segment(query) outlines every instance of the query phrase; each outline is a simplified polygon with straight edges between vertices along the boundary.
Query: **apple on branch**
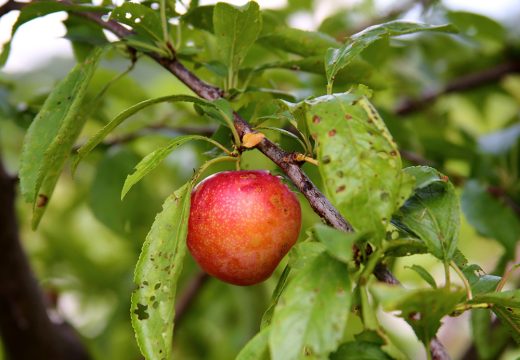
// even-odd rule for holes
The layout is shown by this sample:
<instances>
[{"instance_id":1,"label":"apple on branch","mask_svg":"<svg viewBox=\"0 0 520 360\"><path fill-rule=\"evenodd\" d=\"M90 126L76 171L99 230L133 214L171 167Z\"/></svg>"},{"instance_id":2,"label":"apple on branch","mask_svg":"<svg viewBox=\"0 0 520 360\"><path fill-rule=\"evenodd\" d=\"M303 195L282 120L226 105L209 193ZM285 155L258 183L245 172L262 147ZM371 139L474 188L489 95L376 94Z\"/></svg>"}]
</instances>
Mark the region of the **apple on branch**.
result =
<instances>
[{"instance_id":1,"label":"apple on branch","mask_svg":"<svg viewBox=\"0 0 520 360\"><path fill-rule=\"evenodd\" d=\"M223 281L237 285L252 285L263 281L271 275L281 260L295 243L299 234L301 223L301 209L297 198L281 180L267 171L233 171L221 172L207 178L196 186L192 194L187 243L190 252L202 269Z\"/></svg>"}]
</instances>

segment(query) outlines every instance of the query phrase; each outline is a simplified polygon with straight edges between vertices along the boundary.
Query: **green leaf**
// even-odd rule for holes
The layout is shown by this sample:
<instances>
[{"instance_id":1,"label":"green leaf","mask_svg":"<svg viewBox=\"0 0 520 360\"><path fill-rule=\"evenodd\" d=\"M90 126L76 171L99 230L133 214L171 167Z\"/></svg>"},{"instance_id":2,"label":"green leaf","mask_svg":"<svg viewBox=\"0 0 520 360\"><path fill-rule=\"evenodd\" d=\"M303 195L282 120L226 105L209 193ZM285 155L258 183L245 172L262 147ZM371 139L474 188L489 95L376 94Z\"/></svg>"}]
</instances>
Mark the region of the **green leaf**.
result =
<instances>
[{"instance_id":1,"label":"green leaf","mask_svg":"<svg viewBox=\"0 0 520 360\"><path fill-rule=\"evenodd\" d=\"M375 241L381 241L394 211L400 207L411 191L411 178L401 170L401 159L396 145L382 120L360 89L356 92L350 92L325 96L303 102L291 109L295 117L301 116L300 111L304 114L308 128L316 143L319 168L328 197L338 208L342 215L350 221L357 232L373 232Z\"/></svg>"},{"instance_id":2,"label":"green leaf","mask_svg":"<svg viewBox=\"0 0 520 360\"><path fill-rule=\"evenodd\" d=\"M347 233L322 224L316 224L314 227L314 231L316 239L326 246L327 251L330 256L344 263L348 264L352 259L352 247L357 241L366 235L359 233Z\"/></svg>"},{"instance_id":3,"label":"green leaf","mask_svg":"<svg viewBox=\"0 0 520 360\"><path fill-rule=\"evenodd\" d=\"M495 291L502 278L498 276L492 275L487 275L487 274L479 277L477 281L470 283L473 295Z\"/></svg>"},{"instance_id":4,"label":"green leaf","mask_svg":"<svg viewBox=\"0 0 520 360\"><path fill-rule=\"evenodd\" d=\"M486 187L475 180L468 180L465 185L461 200L462 209L469 223L481 234L487 237L493 238L502 244L510 260L514 257L517 242L520 237L520 221L512 209L494 197L488 192Z\"/></svg>"},{"instance_id":5,"label":"green leaf","mask_svg":"<svg viewBox=\"0 0 520 360\"><path fill-rule=\"evenodd\" d=\"M162 212L158 214L144 244L136 267L134 279L137 289L132 293L131 318L137 341L142 353L146 359L170 359L173 331L174 307L177 282L182 269L183 261L186 251L186 239L190 204L191 182L190 181L165 200Z\"/></svg>"},{"instance_id":6,"label":"green leaf","mask_svg":"<svg viewBox=\"0 0 520 360\"><path fill-rule=\"evenodd\" d=\"M278 302L272 322L269 337L271 356L273 360L285 360L300 359L304 353L319 357L324 357L336 349L342 337L351 303L349 274L346 265L332 258L325 253L321 253L303 267L288 285Z\"/></svg>"},{"instance_id":7,"label":"green leaf","mask_svg":"<svg viewBox=\"0 0 520 360\"><path fill-rule=\"evenodd\" d=\"M135 171L127 177L123 186L121 194L121 199L123 199L130 189L151 171L157 167L170 153L180 146L191 140L201 140L216 144L216 142L204 136L198 135L184 135L176 138L164 146L154 151L143 158L135 167Z\"/></svg>"},{"instance_id":8,"label":"green leaf","mask_svg":"<svg viewBox=\"0 0 520 360\"><path fill-rule=\"evenodd\" d=\"M321 55L310 56L300 59L295 59L265 63L253 69L256 73L261 72L267 69L285 69L293 71L302 71L321 75L325 75L325 72L323 56ZM344 70L339 71L336 75L336 81L338 81L345 85L351 84L356 85L360 83L367 84L374 71L373 66L365 61L357 60L350 64L349 68Z\"/></svg>"},{"instance_id":9,"label":"green leaf","mask_svg":"<svg viewBox=\"0 0 520 360\"><path fill-rule=\"evenodd\" d=\"M500 320L509 330L510 335L511 335L516 343L520 345L520 308L516 307L515 308L502 306L494 306L493 311Z\"/></svg>"},{"instance_id":10,"label":"green leaf","mask_svg":"<svg viewBox=\"0 0 520 360\"><path fill-rule=\"evenodd\" d=\"M427 166L413 166L411 167L407 167L404 171L414 177L415 181L414 190L423 189L435 183L441 183L446 182L448 178L435 169Z\"/></svg>"},{"instance_id":11,"label":"green leaf","mask_svg":"<svg viewBox=\"0 0 520 360\"><path fill-rule=\"evenodd\" d=\"M271 301L268 307L264 313L262 317L260 329L264 329L270 325L273 317L275 308L285 288L289 274L292 268L287 264L279 279L275 289L274 289Z\"/></svg>"},{"instance_id":12,"label":"green leaf","mask_svg":"<svg viewBox=\"0 0 520 360\"><path fill-rule=\"evenodd\" d=\"M445 288L431 289L423 289L407 291L401 287L378 283L373 285L372 290L373 295L382 305L385 311L393 311L397 310L401 311L400 316L411 325L418 338L427 346L435 335L440 326L442 317L451 313L464 296L463 290L451 291Z\"/></svg>"},{"instance_id":13,"label":"green leaf","mask_svg":"<svg viewBox=\"0 0 520 360\"><path fill-rule=\"evenodd\" d=\"M265 35L259 38L259 43L270 49L275 48L281 49L285 51L303 56L323 55L326 50L331 47L338 47L342 44L338 42L332 37L319 32L307 31L291 28L282 28L280 29L276 29L275 33Z\"/></svg>"},{"instance_id":14,"label":"green leaf","mask_svg":"<svg viewBox=\"0 0 520 360\"><path fill-rule=\"evenodd\" d=\"M111 132L124 121L134 114L147 107L156 104L164 102L190 102L205 107L217 108L216 106L210 102L190 95L171 95L145 100L121 112L112 120L108 123L97 133L86 142L77 152L77 154L74 160L73 167L76 168L79 162L86 156Z\"/></svg>"},{"instance_id":15,"label":"green leaf","mask_svg":"<svg viewBox=\"0 0 520 360\"><path fill-rule=\"evenodd\" d=\"M24 142L20 162L20 181L21 191L26 201L34 203L32 226L36 228L46 208L60 174L65 161L69 155L74 142L78 136L87 118L83 104L87 88L102 53L102 49L95 49L85 61L76 65L66 77L56 86L48 97L28 130Z\"/></svg>"},{"instance_id":16,"label":"green leaf","mask_svg":"<svg viewBox=\"0 0 520 360\"><path fill-rule=\"evenodd\" d=\"M269 360L268 341L269 337L270 327L267 327L263 329L252 338L240 352L237 356L236 360Z\"/></svg>"},{"instance_id":17,"label":"green leaf","mask_svg":"<svg viewBox=\"0 0 520 360\"><path fill-rule=\"evenodd\" d=\"M465 276L468 280L470 284L473 295L492 292L495 291L498 285L502 278L498 276L492 275L483 274L481 267L475 264L470 265L459 266L462 270Z\"/></svg>"},{"instance_id":18,"label":"green leaf","mask_svg":"<svg viewBox=\"0 0 520 360\"><path fill-rule=\"evenodd\" d=\"M327 76L328 88L331 89L336 75L338 71L350 64L361 52L374 42L383 38L397 36L419 32L427 31L450 32L455 32L455 28L450 25L441 25L437 26L425 24L403 21L393 21L372 26L352 36L351 41L339 48L330 48L325 55L325 68Z\"/></svg>"},{"instance_id":19,"label":"green leaf","mask_svg":"<svg viewBox=\"0 0 520 360\"><path fill-rule=\"evenodd\" d=\"M453 257L456 250L460 223L459 208L459 202L453 186L448 180L447 177L437 172L437 180L431 179L426 181L419 174L424 173L431 174L431 169L424 167L414 167L404 169L405 172L416 177L416 187L414 195L410 197L399 211L394 218L394 223L398 226L406 230L411 231L422 240L434 256L444 261L449 262ZM423 186L418 189L417 186Z\"/></svg>"},{"instance_id":20,"label":"green leaf","mask_svg":"<svg viewBox=\"0 0 520 360\"><path fill-rule=\"evenodd\" d=\"M474 340L474 344L477 350L480 359L485 360L490 360L497 359L502 351L510 340L507 327L502 325L497 326L492 324L490 311L486 309L473 309L471 312L471 322L472 336Z\"/></svg>"},{"instance_id":21,"label":"green leaf","mask_svg":"<svg viewBox=\"0 0 520 360\"><path fill-rule=\"evenodd\" d=\"M479 304L480 303L488 303L493 305L492 310L497 316L503 324L505 324L513 338L520 345L520 290L510 290L512 291L495 292L483 294L479 294L472 299L469 303Z\"/></svg>"},{"instance_id":22,"label":"green leaf","mask_svg":"<svg viewBox=\"0 0 520 360\"><path fill-rule=\"evenodd\" d=\"M348 342L341 345L336 352L331 355L330 359L333 360L391 360L391 357L387 354L381 349L380 345L371 342L363 341L357 341L353 342Z\"/></svg>"},{"instance_id":23,"label":"green leaf","mask_svg":"<svg viewBox=\"0 0 520 360\"><path fill-rule=\"evenodd\" d=\"M376 311L375 306L372 305L369 299L367 285L358 285L354 292L354 296L358 297L361 308L361 316L365 331L366 330L375 331L380 328L379 322L376 316Z\"/></svg>"},{"instance_id":24,"label":"green leaf","mask_svg":"<svg viewBox=\"0 0 520 360\"><path fill-rule=\"evenodd\" d=\"M152 43L159 43L163 42L160 16L157 12L146 6L138 3L130 2L124 2L122 5L112 10L110 18L112 19L132 27L136 33L144 38L152 41Z\"/></svg>"},{"instance_id":25,"label":"green leaf","mask_svg":"<svg viewBox=\"0 0 520 360\"><path fill-rule=\"evenodd\" d=\"M44 16L45 15L61 11L95 12L99 12L103 13L109 10L99 6L89 6L73 5L52 1L39 1L37 2L29 3L22 8L16 22L13 26L11 32L11 40L20 26L30 21ZM0 67L6 63L10 52L11 45L11 41L10 39L4 46L0 55Z\"/></svg>"},{"instance_id":26,"label":"green leaf","mask_svg":"<svg viewBox=\"0 0 520 360\"><path fill-rule=\"evenodd\" d=\"M104 152L100 160L96 165L96 171L88 193L88 205L96 219L113 231L127 239L141 242L146 235L153 220L157 208L163 200L156 197L145 186L139 186L121 202L119 195L120 191L125 178L139 160L139 156L126 146L113 148Z\"/></svg>"},{"instance_id":27,"label":"green leaf","mask_svg":"<svg viewBox=\"0 0 520 360\"><path fill-rule=\"evenodd\" d=\"M235 88L234 79L242 63L250 48L256 40L262 28L262 19L258 4L252 1L241 7L237 7L226 3L217 3L214 9L213 16L213 23L219 54L221 60L228 68L228 88Z\"/></svg>"},{"instance_id":28,"label":"green leaf","mask_svg":"<svg viewBox=\"0 0 520 360\"><path fill-rule=\"evenodd\" d=\"M385 249L385 256L395 257L399 257L410 256L410 255L427 253L429 251L422 240L416 238L409 237L405 238L401 238L394 240L389 241Z\"/></svg>"},{"instance_id":29,"label":"green leaf","mask_svg":"<svg viewBox=\"0 0 520 360\"><path fill-rule=\"evenodd\" d=\"M504 307L511 307L520 308L520 290L509 290L511 291L493 292L477 295L468 303L475 303L473 304L484 303L490 303L494 305L498 305Z\"/></svg>"},{"instance_id":30,"label":"green leaf","mask_svg":"<svg viewBox=\"0 0 520 360\"><path fill-rule=\"evenodd\" d=\"M406 267L414 271L424 280L433 288L437 288L437 285L432 275L423 267L421 265L413 264L412 266Z\"/></svg>"},{"instance_id":31,"label":"green leaf","mask_svg":"<svg viewBox=\"0 0 520 360\"><path fill-rule=\"evenodd\" d=\"M494 42L503 44L506 40L507 33L503 26L498 22L488 17L479 14L461 11L448 11L446 15L448 20L459 29L461 33L467 35L467 37L473 41L477 39L488 42Z\"/></svg>"},{"instance_id":32,"label":"green leaf","mask_svg":"<svg viewBox=\"0 0 520 360\"><path fill-rule=\"evenodd\" d=\"M202 6L196 7L192 9L182 16L181 15L181 20L190 24L199 29L205 30L209 32L213 32L213 14L215 6L213 5Z\"/></svg>"},{"instance_id":33,"label":"green leaf","mask_svg":"<svg viewBox=\"0 0 520 360\"><path fill-rule=\"evenodd\" d=\"M326 251L326 247L321 243L313 241L305 241L297 244L292 248L288 255L289 259L289 266L294 270L298 271L307 266L311 262L319 255Z\"/></svg>"}]
</instances>

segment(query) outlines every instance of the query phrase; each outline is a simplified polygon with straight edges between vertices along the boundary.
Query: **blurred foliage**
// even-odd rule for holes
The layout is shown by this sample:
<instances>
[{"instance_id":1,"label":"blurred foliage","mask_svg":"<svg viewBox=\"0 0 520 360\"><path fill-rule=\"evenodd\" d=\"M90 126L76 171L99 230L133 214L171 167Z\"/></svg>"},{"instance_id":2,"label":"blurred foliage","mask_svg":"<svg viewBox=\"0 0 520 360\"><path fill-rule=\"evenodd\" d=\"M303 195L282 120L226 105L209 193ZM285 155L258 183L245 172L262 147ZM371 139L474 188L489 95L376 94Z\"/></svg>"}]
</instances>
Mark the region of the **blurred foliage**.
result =
<instances>
[{"instance_id":1,"label":"blurred foliage","mask_svg":"<svg viewBox=\"0 0 520 360\"><path fill-rule=\"evenodd\" d=\"M182 62L207 82L225 88L232 107L284 149L303 152L314 144L312 114L319 106L307 110L307 128L291 120L287 104L327 93L326 52L329 47L341 48L349 36L373 24L412 16L427 24L451 24L458 29L458 35L427 32L416 35L374 37L352 61L335 70L334 93L344 92L361 83L374 90L371 100L395 140L405 166L426 165L436 168L437 183L446 175L454 185L446 196L461 198L461 225L458 247L468 260L461 260L451 243L449 256L465 272L472 287L488 278L470 276L485 274L502 276L515 258L520 236L520 39L511 26L480 14L450 10L441 1L395 2L395 11L383 12L370 0L362 1L351 8L337 9L317 26L318 33L289 28L296 15L311 14L326 1L289 0L284 8L265 10L250 4L244 8L203 6L192 0L190 5L180 1L167 14L175 19L167 34ZM133 289L133 272L144 240L163 201L190 178L200 165L219 154L208 143L194 142L180 146L120 200L124 179L145 156L182 134L206 134L230 148L232 137L221 121L190 103L158 103L132 115L79 164L73 177L68 162L37 231L31 231L31 206L18 199L21 236L43 290L56 301L54 311L75 327L95 359L137 359L141 357L130 322L130 296ZM270 280L249 288L230 286L211 278L203 287L180 322L175 326L173 357L179 359L232 359L259 330L262 315L271 303L271 295L287 262L283 262ZM135 58L121 42L106 50L84 96L96 104L85 110L86 124L75 143L78 148L124 110L146 99L192 92L162 68L140 53L132 71L117 80ZM413 315L405 319L429 341L437 329L439 318L453 310L461 294L455 291L446 296L443 289L424 289L425 282L443 284L444 264L407 237L423 225L419 221L392 228L402 242L393 248L395 274L411 291L395 294L376 287L372 295L385 308ZM74 66L70 60L57 59L43 67L20 73L0 72L0 151L7 168L14 173L20 168L21 145L27 130L49 94ZM274 318L291 325L294 307L305 306L294 301L293 293L309 296L307 286L327 280L310 274L331 267L333 272L342 273L341 256L332 260L323 251L334 252L339 245L322 240L323 248L305 241L310 237L308 230L320 220L301 195L303 221L299 244L292 254L291 266L298 270L286 289L287 301ZM411 359L423 356L413 331L403 321L383 322L382 328L405 328L391 334L395 349L381 348L384 339L361 332L361 314L350 314L340 339L328 339L323 346L336 359L349 359L363 350L367 358L384 359L399 353ZM462 336L451 321L470 321L466 318L455 318L441 328L441 337L454 359L462 356L474 336L481 359L514 358L514 342L485 343L493 319L480 309L471 316L471 332ZM112 18L135 25L137 21L126 17L126 11L145 19L128 45L169 55L169 48L164 46L156 3L146 1L112 13ZM98 27L72 16L64 23L78 61L83 61L92 47L108 42ZM243 154L241 162L243 169L266 169L282 174L269 160L255 150ZM236 24L235 32L247 31L236 46L229 34L220 33L229 19L244 14L259 19L252 28L246 22ZM332 192L327 173L307 163L302 168L321 189ZM187 255L176 291L181 293L199 269ZM414 190L414 200L443 190L429 183ZM463 86L491 70L510 69L501 76ZM283 334L268 329L263 336L283 350ZM413 313L435 306L431 316L414 324ZM333 143L320 155L345 156L345 150ZM324 305L343 301L344 311L350 302L324 294ZM518 289L520 278L513 272L505 286ZM204 175L235 167L232 163L213 166ZM280 128L298 136L295 125L309 143L270 128ZM353 307L363 302L364 288L357 288ZM62 10L62 6L32 5L50 12ZM372 212L359 211L358 225ZM346 171L351 164L347 162L333 171ZM499 306L499 318L506 313L507 304ZM394 208L377 215L389 219ZM355 199L362 211L365 200ZM485 288L493 292L497 281ZM457 222L444 219L446 227ZM520 15L520 7L508 9ZM416 301L422 295L431 302ZM361 178L374 176L369 170ZM362 236L353 240L365 244Z\"/></svg>"}]
</instances>

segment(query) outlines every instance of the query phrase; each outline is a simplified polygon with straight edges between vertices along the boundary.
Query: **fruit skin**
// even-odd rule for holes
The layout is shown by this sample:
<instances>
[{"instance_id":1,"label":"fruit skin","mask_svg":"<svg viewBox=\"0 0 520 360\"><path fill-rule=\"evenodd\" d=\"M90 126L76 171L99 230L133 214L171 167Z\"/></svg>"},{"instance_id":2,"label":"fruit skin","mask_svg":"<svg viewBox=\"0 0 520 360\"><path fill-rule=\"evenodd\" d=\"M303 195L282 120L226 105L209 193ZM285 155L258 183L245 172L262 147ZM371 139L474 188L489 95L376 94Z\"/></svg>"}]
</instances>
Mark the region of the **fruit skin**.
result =
<instances>
[{"instance_id":1,"label":"fruit skin","mask_svg":"<svg viewBox=\"0 0 520 360\"><path fill-rule=\"evenodd\" d=\"M192 193L190 214L188 228L187 245L192 255L203 270L225 282L237 285L252 285L263 281L269 277L280 262L297 240L301 224L301 209L297 198L280 179L266 171L227 171L212 175L197 185Z\"/></svg>"}]
</instances>

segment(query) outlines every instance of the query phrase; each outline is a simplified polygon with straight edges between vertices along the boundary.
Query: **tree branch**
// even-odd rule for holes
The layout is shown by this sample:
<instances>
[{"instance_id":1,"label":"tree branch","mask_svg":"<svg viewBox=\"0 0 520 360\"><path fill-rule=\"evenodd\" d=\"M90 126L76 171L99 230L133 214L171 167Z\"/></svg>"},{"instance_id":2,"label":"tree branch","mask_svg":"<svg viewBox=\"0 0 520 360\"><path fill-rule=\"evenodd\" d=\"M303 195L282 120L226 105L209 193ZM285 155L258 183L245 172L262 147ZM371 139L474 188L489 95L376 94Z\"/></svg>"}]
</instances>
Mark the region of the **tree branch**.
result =
<instances>
[{"instance_id":1,"label":"tree branch","mask_svg":"<svg viewBox=\"0 0 520 360\"><path fill-rule=\"evenodd\" d=\"M9 0L1 6L0 7L0 17L14 10L19 10L24 6L27 4L11 1L13 0Z\"/></svg>"},{"instance_id":2,"label":"tree branch","mask_svg":"<svg viewBox=\"0 0 520 360\"><path fill-rule=\"evenodd\" d=\"M285 151L266 138L256 146L261 152L278 165L306 198L315 212L319 215L330 225L338 229L349 232L353 231L352 227L341 215L328 200L311 181L300 168L300 163L295 161L291 154ZM145 53L174 75L200 97L209 100L215 100L223 96L223 90L208 84L203 81L185 67L176 59L171 59L163 57L153 52ZM77 15L91 20L123 39L132 34L132 32L113 20L105 21L97 13L83 13L73 12ZM241 137L245 134L253 132L253 130L247 122L236 113L234 113L234 125ZM68 4L70 2L63 1Z\"/></svg>"},{"instance_id":3,"label":"tree branch","mask_svg":"<svg viewBox=\"0 0 520 360\"><path fill-rule=\"evenodd\" d=\"M62 324L56 324L51 322L47 314L43 296L30 268L29 263L20 243L15 207L16 185L16 179L8 174L4 167L0 157L0 249L0 322L0 333L7 356L11 359L76 359L81 360L90 358L74 332Z\"/></svg>"},{"instance_id":4,"label":"tree branch","mask_svg":"<svg viewBox=\"0 0 520 360\"><path fill-rule=\"evenodd\" d=\"M431 340L430 345L430 351L432 358L432 360L450 360L450 357L442 343L441 343L437 337L435 337Z\"/></svg>"},{"instance_id":5,"label":"tree branch","mask_svg":"<svg viewBox=\"0 0 520 360\"><path fill-rule=\"evenodd\" d=\"M265 138L255 147L282 169L282 170L306 198L315 212L331 226L342 231L352 232L353 228L312 182L302 170L299 162L295 161L293 156L266 138ZM209 100L216 100L224 95L222 90L206 83L191 72L175 58L169 59L152 52L145 53L174 75L200 97ZM122 39L133 33L114 21L103 21L99 15L92 13L75 13L75 14L92 20ZM376 268L374 274L378 280L394 284L400 283L385 266L381 265ZM234 125L240 136L254 131L247 122L236 113L234 113ZM441 343L435 340L429 348L436 360L448 360L449 358Z\"/></svg>"},{"instance_id":6,"label":"tree branch","mask_svg":"<svg viewBox=\"0 0 520 360\"><path fill-rule=\"evenodd\" d=\"M520 72L520 59L515 59L495 66L491 68L468 74L453 80L442 88L436 91L426 91L419 99L405 99L395 110L396 115L406 115L418 111L431 104L438 98L443 95L454 92L468 91L477 87L493 83L501 79L506 75Z\"/></svg>"}]
</instances>

